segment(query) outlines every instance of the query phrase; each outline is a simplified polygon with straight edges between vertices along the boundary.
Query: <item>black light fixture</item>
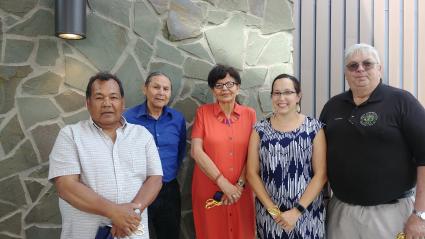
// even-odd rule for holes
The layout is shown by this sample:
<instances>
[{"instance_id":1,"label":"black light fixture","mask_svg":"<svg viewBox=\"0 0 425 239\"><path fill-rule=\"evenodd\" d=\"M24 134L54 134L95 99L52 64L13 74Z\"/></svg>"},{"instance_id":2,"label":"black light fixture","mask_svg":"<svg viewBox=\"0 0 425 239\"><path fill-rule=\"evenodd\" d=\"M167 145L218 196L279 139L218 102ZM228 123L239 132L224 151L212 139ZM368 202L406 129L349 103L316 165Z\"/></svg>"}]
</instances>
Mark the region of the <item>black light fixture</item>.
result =
<instances>
[{"instance_id":1,"label":"black light fixture","mask_svg":"<svg viewBox=\"0 0 425 239\"><path fill-rule=\"evenodd\" d=\"M84 39L86 36L86 0L55 0L55 35L61 38L71 40L75 40Z\"/></svg>"}]
</instances>

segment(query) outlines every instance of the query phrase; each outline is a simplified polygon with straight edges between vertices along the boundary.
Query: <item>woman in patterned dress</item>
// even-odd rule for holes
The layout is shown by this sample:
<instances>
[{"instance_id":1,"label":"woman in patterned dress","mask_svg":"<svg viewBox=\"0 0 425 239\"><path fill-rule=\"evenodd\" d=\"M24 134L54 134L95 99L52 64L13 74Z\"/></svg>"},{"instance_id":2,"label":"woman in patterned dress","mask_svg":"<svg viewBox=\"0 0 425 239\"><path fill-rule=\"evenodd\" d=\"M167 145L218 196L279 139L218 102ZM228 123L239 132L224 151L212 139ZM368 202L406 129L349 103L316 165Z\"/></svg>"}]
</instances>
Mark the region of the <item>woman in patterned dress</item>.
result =
<instances>
[{"instance_id":1,"label":"woman in patterned dress","mask_svg":"<svg viewBox=\"0 0 425 239\"><path fill-rule=\"evenodd\" d=\"M247 168L247 179L256 195L256 214L257 234L260 239L323 239L325 235L325 207L323 201L322 190L327 179L326 174L326 143L322 123L315 119L304 115L299 112L299 105L301 98L300 83L295 77L285 74L276 77L273 82L271 94L274 111L273 116L256 123L250 138Z\"/></svg>"}]
</instances>

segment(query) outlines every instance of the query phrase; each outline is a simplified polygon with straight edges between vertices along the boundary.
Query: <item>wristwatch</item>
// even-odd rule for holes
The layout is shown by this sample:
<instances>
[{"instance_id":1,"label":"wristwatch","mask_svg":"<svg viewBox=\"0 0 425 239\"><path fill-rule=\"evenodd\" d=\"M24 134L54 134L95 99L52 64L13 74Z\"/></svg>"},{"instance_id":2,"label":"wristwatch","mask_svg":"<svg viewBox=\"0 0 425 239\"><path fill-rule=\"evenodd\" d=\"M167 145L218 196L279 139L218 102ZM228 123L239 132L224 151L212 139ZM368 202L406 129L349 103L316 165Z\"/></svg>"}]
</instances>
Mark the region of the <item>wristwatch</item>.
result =
<instances>
[{"instance_id":1,"label":"wristwatch","mask_svg":"<svg viewBox=\"0 0 425 239\"><path fill-rule=\"evenodd\" d=\"M241 179L238 179L237 184L239 186L243 188L245 187L245 181Z\"/></svg>"},{"instance_id":2,"label":"wristwatch","mask_svg":"<svg viewBox=\"0 0 425 239\"><path fill-rule=\"evenodd\" d=\"M306 211L306 207L305 209L301 204L297 203L295 203L294 208L295 208L302 214Z\"/></svg>"},{"instance_id":3,"label":"wristwatch","mask_svg":"<svg viewBox=\"0 0 425 239\"><path fill-rule=\"evenodd\" d=\"M422 220L425 221L425 211L418 211L415 209L414 208L413 213L417 216Z\"/></svg>"}]
</instances>

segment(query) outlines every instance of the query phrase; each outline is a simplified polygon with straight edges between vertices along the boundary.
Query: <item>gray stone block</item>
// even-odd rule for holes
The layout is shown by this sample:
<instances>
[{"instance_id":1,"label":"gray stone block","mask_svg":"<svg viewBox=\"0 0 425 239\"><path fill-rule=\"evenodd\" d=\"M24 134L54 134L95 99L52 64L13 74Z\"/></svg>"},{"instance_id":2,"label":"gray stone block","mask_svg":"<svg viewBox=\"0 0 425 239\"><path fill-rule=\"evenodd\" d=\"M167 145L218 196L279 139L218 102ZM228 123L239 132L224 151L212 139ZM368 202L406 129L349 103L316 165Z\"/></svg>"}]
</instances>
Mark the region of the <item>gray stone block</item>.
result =
<instances>
[{"instance_id":1,"label":"gray stone block","mask_svg":"<svg viewBox=\"0 0 425 239\"><path fill-rule=\"evenodd\" d=\"M209 10L207 14L207 18L208 22L210 22L214 24L218 25L222 23L227 19L229 15L228 12L224 11L216 10Z\"/></svg>"},{"instance_id":2,"label":"gray stone block","mask_svg":"<svg viewBox=\"0 0 425 239\"><path fill-rule=\"evenodd\" d=\"M262 0L248 0L249 4L249 8L251 13L259 17L263 17L264 15L264 6L266 1Z\"/></svg>"},{"instance_id":3,"label":"gray stone block","mask_svg":"<svg viewBox=\"0 0 425 239\"><path fill-rule=\"evenodd\" d=\"M124 90L125 99L125 103L126 107L131 107L141 103L145 100L144 99L141 89L144 82L143 78L140 72L134 59L131 55L128 55L126 60L116 74L122 82Z\"/></svg>"},{"instance_id":4,"label":"gray stone block","mask_svg":"<svg viewBox=\"0 0 425 239\"><path fill-rule=\"evenodd\" d=\"M293 4L286 0L268 0L266 3L265 9L264 22L263 26L261 30L263 34L268 34L278 32L284 30L290 30L294 29L292 13Z\"/></svg>"},{"instance_id":5,"label":"gray stone block","mask_svg":"<svg viewBox=\"0 0 425 239\"><path fill-rule=\"evenodd\" d=\"M277 64L270 67L269 68L269 73L268 86L269 84L271 89L271 85L274 78L279 75L284 73L288 74L293 75L293 71L292 64L288 63L287 64L281 63L283 64Z\"/></svg>"},{"instance_id":6,"label":"gray stone block","mask_svg":"<svg viewBox=\"0 0 425 239\"><path fill-rule=\"evenodd\" d=\"M32 78L27 81L22 85L22 89L25 93L33 95L50 95L57 94L59 89L60 84L63 82L63 78L60 76L56 74L49 71L50 72L43 73L43 74Z\"/></svg>"},{"instance_id":7,"label":"gray stone block","mask_svg":"<svg viewBox=\"0 0 425 239\"><path fill-rule=\"evenodd\" d=\"M96 74L96 70L95 70L84 63L74 58L65 56L65 83L71 86L80 90L85 91L90 77Z\"/></svg>"},{"instance_id":8,"label":"gray stone block","mask_svg":"<svg viewBox=\"0 0 425 239\"><path fill-rule=\"evenodd\" d=\"M39 0L39 5L43 7L54 9L55 5L55 1L53 0Z\"/></svg>"},{"instance_id":9,"label":"gray stone block","mask_svg":"<svg viewBox=\"0 0 425 239\"><path fill-rule=\"evenodd\" d=\"M172 95L170 99L170 102L174 102L173 101L177 94L180 90L182 83L183 73L182 69L170 64L161 62L152 62L150 65L150 70L151 72L156 71L162 72L169 76L171 78L172 84Z\"/></svg>"},{"instance_id":10,"label":"gray stone block","mask_svg":"<svg viewBox=\"0 0 425 239\"><path fill-rule=\"evenodd\" d=\"M221 0L217 2L217 7L224 9L228 11L238 11L247 12L248 10L248 4L247 0Z\"/></svg>"},{"instance_id":11,"label":"gray stone block","mask_svg":"<svg viewBox=\"0 0 425 239\"><path fill-rule=\"evenodd\" d=\"M167 60L178 65L181 65L183 62L184 58L179 50L173 46L166 43L158 40L156 43L156 56L163 59Z\"/></svg>"},{"instance_id":12,"label":"gray stone block","mask_svg":"<svg viewBox=\"0 0 425 239\"><path fill-rule=\"evenodd\" d=\"M56 107L49 99L45 98L22 97L24 98L17 98L17 104L19 108L18 110L23 122L25 128L28 128L37 123L40 122L57 118L60 114L59 110Z\"/></svg>"},{"instance_id":13,"label":"gray stone block","mask_svg":"<svg viewBox=\"0 0 425 239\"><path fill-rule=\"evenodd\" d=\"M14 107L16 89L22 79L28 75L34 70L29 66L6 66L0 65L0 114L6 113Z\"/></svg>"},{"instance_id":14,"label":"gray stone block","mask_svg":"<svg viewBox=\"0 0 425 239\"><path fill-rule=\"evenodd\" d=\"M32 226L25 230L26 239L56 239L60 238L61 230L61 228L41 228L36 226Z\"/></svg>"},{"instance_id":15,"label":"gray stone block","mask_svg":"<svg viewBox=\"0 0 425 239\"><path fill-rule=\"evenodd\" d=\"M192 121L195 115L197 107L198 107L197 102L190 98L186 98L186 99L179 101L174 104L174 108L183 113L184 116L187 121L190 122Z\"/></svg>"},{"instance_id":16,"label":"gray stone block","mask_svg":"<svg viewBox=\"0 0 425 239\"><path fill-rule=\"evenodd\" d=\"M112 69L116 62L123 52L127 45L129 40L128 37L128 32L125 28L110 22L93 14L87 15L87 38L79 41L67 41L69 42L92 62L95 66L97 68L103 71L108 71Z\"/></svg>"},{"instance_id":17,"label":"gray stone block","mask_svg":"<svg viewBox=\"0 0 425 239\"><path fill-rule=\"evenodd\" d=\"M270 96L270 90L266 90L268 91L260 91L259 93L260 105L263 112L268 113L273 111L273 109L272 102Z\"/></svg>"},{"instance_id":18,"label":"gray stone block","mask_svg":"<svg viewBox=\"0 0 425 239\"><path fill-rule=\"evenodd\" d=\"M7 26L9 26L15 24L18 20L15 18L11 16L7 16L9 17L6 17L4 21Z\"/></svg>"},{"instance_id":19,"label":"gray stone block","mask_svg":"<svg viewBox=\"0 0 425 239\"><path fill-rule=\"evenodd\" d=\"M34 47L34 43L32 41L20 40L11 39L7 39L6 41L5 52L5 62L10 63L19 63L27 61Z\"/></svg>"},{"instance_id":20,"label":"gray stone block","mask_svg":"<svg viewBox=\"0 0 425 239\"><path fill-rule=\"evenodd\" d=\"M202 22L204 17L201 8L189 0L175 0L170 2L170 10L168 15L167 24L168 31L170 35L170 40L176 41L191 38L198 37L201 33Z\"/></svg>"},{"instance_id":21,"label":"gray stone block","mask_svg":"<svg viewBox=\"0 0 425 239\"><path fill-rule=\"evenodd\" d=\"M92 6L93 10L102 15L106 17L110 18L119 23L128 27L130 26L129 21L129 17L131 6L131 2L128 0L90 0L90 5Z\"/></svg>"},{"instance_id":22,"label":"gray stone block","mask_svg":"<svg viewBox=\"0 0 425 239\"><path fill-rule=\"evenodd\" d=\"M247 65L254 66L256 65L259 57L262 51L269 39L260 36L260 34L256 32L250 32L248 36L248 40L245 60Z\"/></svg>"},{"instance_id":23,"label":"gray stone block","mask_svg":"<svg viewBox=\"0 0 425 239\"><path fill-rule=\"evenodd\" d=\"M214 63L214 61L212 57L211 57L209 53L209 49L207 44L204 39L201 39L201 40L197 42L180 45L179 48L201 59Z\"/></svg>"},{"instance_id":24,"label":"gray stone block","mask_svg":"<svg viewBox=\"0 0 425 239\"><path fill-rule=\"evenodd\" d=\"M41 66L54 66L56 63L57 58L58 60L59 54L56 40L46 39L40 39L39 42L39 46L37 51L36 62L38 64Z\"/></svg>"},{"instance_id":25,"label":"gray stone block","mask_svg":"<svg viewBox=\"0 0 425 239\"><path fill-rule=\"evenodd\" d=\"M232 66L238 69L242 69L244 60L243 61L244 49L245 42L244 25L244 20L242 16L236 15L231 18L228 24L207 30L205 34L212 52L217 63L228 65Z\"/></svg>"},{"instance_id":26,"label":"gray stone block","mask_svg":"<svg viewBox=\"0 0 425 239\"><path fill-rule=\"evenodd\" d=\"M20 124L16 115L4 126L4 127L0 132L0 142L5 154L7 154L15 148L18 143L22 141L25 137L24 132L23 132Z\"/></svg>"},{"instance_id":27,"label":"gray stone block","mask_svg":"<svg viewBox=\"0 0 425 239\"><path fill-rule=\"evenodd\" d=\"M40 194L41 191L44 187L45 186L39 183L40 182L30 180L26 180L25 183L27 190L28 191L31 198L32 202L35 202Z\"/></svg>"},{"instance_id":28,"label":"gray stone block","mask_svg":"<svg viewBox=\"0 0 425 239\"><path fill-rule=\"evenodd\" d=\"M8 204L0 202L0 218L5 216L17 210L18 208L15 206ZM0 238L1 239L1 236Z\"/></svg>"},{"instance_id":29,"label":"gray stone block","mask_svg":"<svg viewBox=\"0 0 425 239\"><path fill-rule=\"evenodd\" d=\"M88 112L87 110L83 110L83 111L77 113L70 116L64 117L63 116L63 120L67 125L71 124L74 124L82 120L86 120L90 117Z\"/></svg>"},{"instance_id":30,"label":"gray stone block","mask_svg":"<svg viewBox=\"0 0 425 239\"><path fill-rule=\"evenodd\" d=\"M25 15L36 6L37 2L37 0L1 0L0 3L0 9L8 13L10 13L17 16L22 17Z\"/></svg>"},{"instance_id":31,"label":"gray stone block","mask_svg":"<svg viewBox=\"0 0 425 239\"><path fill-rule=\"evenodd\" d=\"M60 127L56 124L50 124L52 125L38 126L30 132L31 133L34 139L36 145L40 154L40 155L42 162L47 162L49 159L49 155L52 149L57 136L60 130Z\"/></svg>"},{"instance_id":32,"label":"gray stone block","mask_svg":"<svg viewBox=\"0 0 425 239\"><path fill-rule=\"evenodd\" d=\"M154 9L158 14L162 14L168 11L170 2L170 0L147 0L150 2Z\"/></svg>"},{"instance_id":33,"label":"gray stone block","mask_svg":"<svg viewBox=\"0 0 425 239\"><path fill-rule=\"evenodd\" d=\"M84 107L85 107L86 97L72 90L66 90L66 91L54 97L56 101L61 108L64 112L70 112L78 110Z\"/></svg>"},{"instance_id":34,"label":"gray stone block","mask_svg":"<svg viewBox=\"0 0 425 239\"><path fill-rule=\"evenodd\" d=\"M22 213L17 213L7 218L0 222L0 231L6 232L14 234L19 235L21 234L22 222L21 224L22 218Z\"/></svg>"},{"instance_id":35,"label":"gray stone block","mask_svg":"<svg viewBox=\"0 0 425 239\"><path fill-rule=\"evenodd\" d=\"M28 175L28 177L32 178L41 179L46 179L48 176L49 166L47 165L43 165L43 166L36 168L33 172Z\"/></svg>"},{"instance_id":36,"label":"gray stone block","mask_svg":"<svg viewBox=\"0 0 425 239\"><path fill-rule=\"evenodd\" d=\"M144 2L134 2L134 30L136 34L137 34L152 45L153 45L155 38L159 32L162 26L161 22L157 15L152 11L150 9Z\"/></svg>"},{"instance_id":37,"label":"gray stone block","mask_svg":"<svg viewBox=\"0 0 425 239\"><path fill-rule=\"evenodd\" d=\"M212 103L214 99L210 88L209 88L208 84L204 83L206 84L196 84L196 85L192 93L192 97L198 100L202 103Z\"/></svg>"},{"instance_id":38,"label":"gray stone block","mask_svg":"<svg viewBox=\"0 0 425 239\"><path fill-rule=\"evenodd\" d=\"M191 57L187 57L185 61L183 67L185 76L192 78L200 79L203 80L207 80L208 75L210 71L213 67L211 64L204 61L198 60Z\"/></svg>"},{"instance_id":39,"label":"gray stone block","mask_svg":"<svg viewBox=\"0 0 425 239\"><path fill-rule=\"evenodd\" d=\"M42 35L53 36L55 27L54 26L54 16L52 12L42 9L40 9L30 18L24 22L20 23L8 30L8 33L27 36L33 37Z\"/></svg>"},{"instance_id":40,"label":"gray stone block","mask_svg":"<svg viewBox=\"0 0 425 239\"><path fill-rule=\"evenodd\" d=\"M137 40L134 50L134 52L138 58L139 62L141 63L143 68L146 70L152 56L153 52L153 48L142 40Z\"/></svg>"},{"instance_id":41,"label":"gray stone block","mask_svg":"<svg viewBox=\"0 0 425 239\"><path fill-rule=\"evenodd\" d=\"M254 68L248 68L244 70L241 76L242 80L241 81L241 88L243 89L262 86L264 84L267 71L267 68L261 67L256 67Z\"/></svg>"},{"instance_id":42,"label":"gray stone block","mask_svg":"<svg viewBox=\"0 0 425 239\"><path fill-rule=\"evenodd\" d=\"M0 181L0 200L4 202L9 203L18 207L20 207L24 205L26 205L26 201L24 189L23 189L19 176L15 176L11 177L4 180Z\"/></svg>"},{"instance_id":43,"label":"gray stone block","mask_svg":"<svg viewBox=\"0 0 425 239\"><path fill-rule=\"evenodd\" d=\"M283 63L287 62L291 59L292 53L291 55L292 45L292 38L290 34L280 33L271 38L266 46L263 50L258 60L257 64L268 65L279 63Z\"/></svg>"},{"instance_id":44,"label":"gray stone block","mask_svg":"<svg viewBox=\"0 0 425 239\"><path fill-rule=\"evenodd\" d=\"M0 178L3 178L25 170L29 169L38 165L37 157L33 148L30 142L26 140L13 155L4 159L0 163Z\"/></svg>"},{"instance_id":45,"label":"gray stone block","mask_svg":"<svg viewBox=\"0 0 425 239\"><path fill-rule=\"evenodd\" d=\"M55 190L53 185L42 197L39 201L39 203L31 209L24 219L26 224L37 223L46 223L61 224L61 217L59 209L58 201L58 197Z\"/></svg>"}]
</instances>

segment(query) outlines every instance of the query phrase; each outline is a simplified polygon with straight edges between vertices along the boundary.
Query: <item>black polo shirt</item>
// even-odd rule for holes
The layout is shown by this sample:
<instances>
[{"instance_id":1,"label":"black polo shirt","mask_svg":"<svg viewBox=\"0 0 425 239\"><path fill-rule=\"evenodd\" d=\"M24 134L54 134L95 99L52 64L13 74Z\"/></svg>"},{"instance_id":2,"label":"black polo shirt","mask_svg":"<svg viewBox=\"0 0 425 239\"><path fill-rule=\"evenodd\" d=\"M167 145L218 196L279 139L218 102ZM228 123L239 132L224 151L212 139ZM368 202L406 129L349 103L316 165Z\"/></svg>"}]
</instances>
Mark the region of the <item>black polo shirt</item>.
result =
<instances>
[{"instance_id":1,"label":"black polo shirt","mask_svg":"<svg viewBox=\"0 0 425 239\"><path fill-rule=\"evenodd\" d=\"M332 98L327 102L319 119L326 124L325 129L327 144L328 176L331 187L337 198L347 203L359 205L375 205L389 202L400 197L404 192L415 186L417 173L416 166L425 165L425 110L415 97L406 91L383 84L379 84L367 101L358 106L354 103L351 91L347 91Z\"/></svg>"}]
</instances>

